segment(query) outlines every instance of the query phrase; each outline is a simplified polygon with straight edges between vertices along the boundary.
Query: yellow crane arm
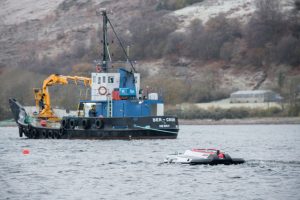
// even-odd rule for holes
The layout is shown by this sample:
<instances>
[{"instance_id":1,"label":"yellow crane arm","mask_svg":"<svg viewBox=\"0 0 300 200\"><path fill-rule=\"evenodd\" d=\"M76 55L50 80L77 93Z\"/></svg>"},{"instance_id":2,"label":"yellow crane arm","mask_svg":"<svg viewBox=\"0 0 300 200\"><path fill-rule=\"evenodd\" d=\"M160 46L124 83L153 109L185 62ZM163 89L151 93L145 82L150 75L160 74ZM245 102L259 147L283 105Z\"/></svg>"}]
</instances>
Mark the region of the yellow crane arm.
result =
<instances>
[{"instance_id":1,"label":"yellow crane arm","mask_svg":"<svg viewBox=\"0 0 300 200\"><path fill-rule=\"evenodd\" d=\"M57 119L57 117L53 112L51 107L51 103L50 96L48 89L49 86L58 85L56 84L64 85L71 84L82 85L86 87L91 87L91 78L76 76L67 76L55 74L52 74L44 80L43 83L42 89L38 88L34 88L34 90L36 106L39 110L39 116L40 118L53 119Z\"/></svg>"}]
</instances>

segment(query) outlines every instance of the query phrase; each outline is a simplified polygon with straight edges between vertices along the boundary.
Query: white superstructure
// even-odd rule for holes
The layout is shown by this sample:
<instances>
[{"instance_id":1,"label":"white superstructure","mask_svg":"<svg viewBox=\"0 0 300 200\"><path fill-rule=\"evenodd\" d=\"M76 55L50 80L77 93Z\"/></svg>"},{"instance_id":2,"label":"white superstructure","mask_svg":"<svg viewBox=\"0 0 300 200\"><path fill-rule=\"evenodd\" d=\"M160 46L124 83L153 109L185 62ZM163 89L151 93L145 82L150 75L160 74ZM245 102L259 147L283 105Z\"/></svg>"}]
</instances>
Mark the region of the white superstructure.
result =
<instances>
[{"instance_id":1,"label":"white superstructure","mask_svg":"<svg viewBox=\"0 0 300 200\"><path fill-rule=\"evenodd\" d=\"M91 76L92 81L91 92L91 100L94 101L105 101L107 100L109 95L111 95L114 90L115 89L120 87L120 73L92 73ZM136 91L137 99L140 87L140 74L138 73L134 73L135 81Z\"/></svg>"}]
</instances>

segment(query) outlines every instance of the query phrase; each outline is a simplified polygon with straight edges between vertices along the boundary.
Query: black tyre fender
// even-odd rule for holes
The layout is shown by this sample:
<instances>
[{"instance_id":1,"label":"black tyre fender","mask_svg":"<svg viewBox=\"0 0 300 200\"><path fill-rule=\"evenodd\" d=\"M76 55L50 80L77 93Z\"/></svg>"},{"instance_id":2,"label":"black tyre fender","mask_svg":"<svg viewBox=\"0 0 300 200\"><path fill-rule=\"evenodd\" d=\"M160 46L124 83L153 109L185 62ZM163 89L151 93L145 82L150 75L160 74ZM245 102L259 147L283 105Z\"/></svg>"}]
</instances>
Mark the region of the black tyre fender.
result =
<instances>
[{"instance_id":1,"label":"black tyre fender","mask_svg":"<svg viewBox=\"0 0 300 200\"><path fill-rule=\"evenodd\" d=\"M53 131L53 135L54 139L58 139L59 137L59 132L57 131Z\"/></svg>"},{"instance_id":2,"label":"black tyre fender","mask_svg":"<svg viewBox=\"0 0 300 200\"><path fill-rule=\"evenodd\" d=\"M50 138L54 138L52 130L49 130L48 133L48 137Z\"/></svg>"},{"instance_id":3,"label":"black tyre fender","mask_svg":"<svg viewBox=\"0 0 300 200\"><path fill-rule=\"evenodd\" d=\"M27 127L28 128L23 128L23 134L27 137L29 132L29 128Z\"/></svg>"},{"instance_id":4,"label":"black tyre fender","mask_svg":"<svg viewBox=\"0 0 300 200\"><path fill-rule=\"evenodd\" d=\"M99 129L103 128L103 124L104 125L102 120L100 119L96 119L95 124L96 128Z\"/></svg>"},{"instance_id":5,"label":"black tyre fender","mask_svg":"<svg viewBox=\"0 0 300 200\"><path fill-rule=\"evenodd\" d=\"M82 125L84 129L86 129L90 128L90 120L88 119L83 119L82 121Z\"/></svg>"},{"instance_id":6,"label":"black tyre fender","mask_svg":"<svg viewBox=\"0 0 300 200\"><path fill-rule=\"evenodd\" d=\"M32 137L33 139L33 129L30 127L29 127L27 135L27 137L31 139Z\"/></svg>"},{"instance_id":7,"label":"black tyre fender","mask_svg":"<svg viewBox=\"0 0 300 200\"><path fill-rule=\"evenodd\" d=\"M50 131L52 132L51 136L52 134L51 138L52 136L52 140L53 139L57 138L55 136L55 131Z\"/></svg>"},{"instance_id":8,"label":"black tyre fender","mask_svg":"<svg viewBox=\"0 0 300 200\"><path fill-rule=\"evenodd\" d=\"M36 139L38 137L38 133L36 129L32 129L31 134L32 134L32 138Z\"/></svg>"},{"instance_id":9,"label":"black tyre fender","mask_svg":"<svg viewBox=\"0 0 300 200\"><path fill-rule=\"evenodd\" d=\"M76 125L76 123L75 119L70 119L69 123L69 127L72 129L74 129Z\"/></svg>"},{"instance_id":10,"label":"black tyre fender","mask_svg":"<svg viewBox=\"0 0 300 200\"><path fill-rule=\"evenodd\" d=\"M61 124L62 128L67 129L68 127L68 120L67 119L63 119L61 122Z\"/></svg>"},{"instance_id":11,"label":"black tyre fender","mask_svg":"<svg viewBox=\"0 0 300 200\"><path fill-rule=\"evenodd\" d=\"M42 130L42 134L44 138L48 138L48 134L47 134L46 130Z\"/></svg>"},{"instance_id":12,"label":"black tyre fender","mask_svg":"<svg viewBox=\"0 0 300 200\"><path fill-rule=\"evenodd\" d=\"M23 137L23 128L19 126L19 137Z\"/></svg>"},{"instance_id":13,"label":"black tyre fender","mask_svg":"<svg viewBox=\"0 0 300 200\"><path fill-rule=\"evenodd\" d=\"M61 138L62 137L64 133L64 129L59 129L58 134L58 138Z\"/></svg>"}]
</instances>

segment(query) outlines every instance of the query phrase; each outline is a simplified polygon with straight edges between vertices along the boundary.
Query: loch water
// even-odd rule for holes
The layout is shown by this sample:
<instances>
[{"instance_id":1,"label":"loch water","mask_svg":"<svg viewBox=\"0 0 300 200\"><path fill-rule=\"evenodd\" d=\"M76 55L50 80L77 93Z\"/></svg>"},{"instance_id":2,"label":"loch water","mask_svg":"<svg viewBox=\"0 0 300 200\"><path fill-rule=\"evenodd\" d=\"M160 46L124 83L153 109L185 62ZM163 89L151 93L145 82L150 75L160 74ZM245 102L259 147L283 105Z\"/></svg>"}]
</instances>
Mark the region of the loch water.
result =
<instances>
[{"instance_id":1,"label":"loch water","mask_svg":"<svg viewBox=\"0 0 300 200\"><path fill-rule=\"evenodd\" d=\"M128 141L116 140L103 141L99 140L73 140L27 139L18 137L18 131L17 127L0 128L0 199L20 199L24 200L57 199L120 199L124 200L161 199L198 199L300 199L300 125L217 125L213 126L180 126L180 130L177 140L132 140ZM220 148L232 156L246 159L246 164L225 166L221 165L213 166L169 164L164 164L163 160L166 155L177 151L181 152L195 147L202 148ZM23 148L30 151L29 155L22 155Z\"/></svg>"}]
</instances>

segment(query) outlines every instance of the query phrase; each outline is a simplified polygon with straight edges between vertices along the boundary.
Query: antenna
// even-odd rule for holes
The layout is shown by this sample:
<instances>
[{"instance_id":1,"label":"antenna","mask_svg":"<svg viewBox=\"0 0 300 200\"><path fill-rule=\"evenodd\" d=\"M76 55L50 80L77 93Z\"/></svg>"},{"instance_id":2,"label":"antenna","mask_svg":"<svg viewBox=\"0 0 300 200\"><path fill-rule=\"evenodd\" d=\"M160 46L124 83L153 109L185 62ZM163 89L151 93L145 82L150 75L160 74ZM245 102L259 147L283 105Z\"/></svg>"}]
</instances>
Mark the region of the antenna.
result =
<instances>
[{"instance_id":1,"label":"antenna","mask_svg":"<svg viewBox=\"0 0 300 200\"><path fill-rule=\"evenodd\" d=\"M102 68L105 73L107 70L107 65L108 61L111 61L111 59L108 47L107 27L108 22L109 23L112 29L112 30L118 41L128 62L129 62L134 72L136 72L131 60L130 60L128 55L129 53L129 52L127 53L121 40L117 34L114 28L114 27L107 16L107 12L106 9L103 8L98 11L96 11L97 16L99 16L101 14L103 17L103 47Z\"/></svg>"},{"instance_id":2,"label":"antenna","mask_svg":"<svg viewBox=\"0 0 300 200\"><path fill-rule=\"evenodd\" d=\"M101 11L101 13L103 17L103 51L102 64L102 68L105 73L107 70L107 62L110 56L109 55L108 47L107 32L107 24L108 20L106 12L106 10L105 9Z\"/></svg>"}]
</instances>

